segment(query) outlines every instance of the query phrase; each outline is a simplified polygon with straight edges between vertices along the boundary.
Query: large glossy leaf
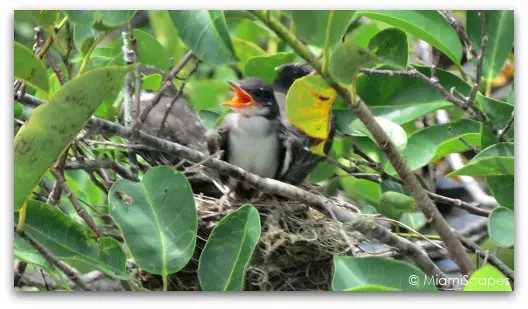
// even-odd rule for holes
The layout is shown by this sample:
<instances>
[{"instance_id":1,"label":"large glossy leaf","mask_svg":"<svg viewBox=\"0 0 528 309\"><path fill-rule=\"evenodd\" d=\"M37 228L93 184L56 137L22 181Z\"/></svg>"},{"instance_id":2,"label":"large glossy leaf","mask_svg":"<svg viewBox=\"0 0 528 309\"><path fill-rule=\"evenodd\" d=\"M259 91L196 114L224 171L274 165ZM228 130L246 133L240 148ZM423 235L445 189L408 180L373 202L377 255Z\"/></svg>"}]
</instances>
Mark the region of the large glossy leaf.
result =
<instances>
[{"instance_id":1,"label":"large glossy leaf","mask_svg":"<svg viewBox=\"0 0 528 309\"><path fill-rule=\"evenodd\" d=\"M163 71L168 71L169 67L169 58L164 48L154 37L147 33L143 31L138 29L134 29L133 32L135 38L137 42L137 50L139 63L145 66L151 66Z\"/></svg>"},{"instance_id":2,"label":"large glossy leaf","mask_svg":"<svg viewBox=\"0 0 528 309\"><path fill-rule=\"evenodd\" d=\"M364 287L375 286L380 286L385 287L381 290L418 291L436 291L435 287L431 280L426 282L427 275L414 266L401 261L386 258L374 257L368 257L358 258L347 256L334 256L334 274L332 284L332 290L337 291L349 291Z\"/></svg>"},{"instance_id":3,"label":"large glossy leaf","mask_svg":"<svg viewBox=\"0 0 528 309\"><path fill-rule=\"evenodd\" d=\"M339 45L332 53L330 57L329 68L329 73L339 82L345 84L351 84L356 76L359 69L365 66L382 62L382 60L370 51L358 46L351 42L346 42Z\"/></svg>"},{"instance_id":4,"label":"large glossy leaf","mask_svg":"<svg viewBox=\"0 0 528 309\"><path fill-rule=\"evenodd\" d=\"M112 277L126 279L126 256L120 244L115 240L111 238L103 238L97 239L95 234L86 226L77 222L70 217L63 213L56 207L45 204L31 199L27 204L27 211L24 231L56 257L70 264L83 273L97 269ZM15 213L15 220L18 220L18 213Z\"/></svg>"},{"instance_id":5,"label":"large glossy leaf","mask_svg":"<svg viewBox=\"0 0 528 309\"><path fill-rule=\"evenodd\" d=\"M432 126L419 131L411 135L408 139L407 145L403 153L409 167L414 170L426 165L430 162L451 153L466 151L468 148L462 141L449 130L449 126L456 133L477 148L480 144L480 127L479 123L468 119L463 120L441 125ZM392 174L396 171L388 164L386 171Z\"/></svg>"},{"instance_id":6,"label":"large glossy leaf","mask_svg":"<svg viewBox=\"0 0 528 309\"><path fill-rule=\"evenodd\" d=\"M448 176L459 176L463 175L472 176L495 176L514 175L514 157L490 157L488 158L484 158L476 162L471 162L465 166L447 175Z\"/></svg>"},{"instance_id":7,"label":"large glossy leaf","mask_svg":"<svg viewBox=\"0 0 528 309\"><path fill-rule=\"evenodd\" d=\"M406 132L397 124L389 120L382 117L375 117L376 122L378 123L388 136L389 138L399 151L405 149L408 140ZM352 134L350 135L361 136L368 136L372 141L376 142L376 141L370 132L361 121L356 121L350 127Z\"/></svg>"},{"instance_id":8,"label":"large glossy leaf","mask_svg":"<svg viewBox=\"0 0 528 309\"><path fill-rule=\"evenodd\" d=\"M427 219L424 214L420 211L415 211L411 212L407 212L403 214L402 215L399 220L402 223L408 226L417 231L418 231L422 228L427 224Z\"/></svg>"},{"instance_id":9,"label":"large glossy leaf","mask_svg":"<svg viewBox=\"0 0 528 309\"><path fill-rule=\"evenodd\" d=\"M14 41L14 78L28 84L45 93L47 93L49 89L48 76L43 62L35 56L31 50L22 44Z\"/></svg>"},{"instance_id":10,"label":"large glossy leaf","mask_svg":"<svg viewBox=\"0 0 528 309\"><path fill-rule=\"evenodd\" d=\"M191 49L201 60L212 65L230 64L237 61L233 47L231 42L224 15L222 11L212 10L181 10L177 11L170 11L172 19L179 33L180 37L187 47Z\"/></svg>"},{"instance_id":11,"label":"large glossy leaf","mask_svg":"<svg viewBox=\"0 0 528 309\"><path fill-rule=\"evenodd\" d=\"M388 28L376 34L369 42L368 49L385 62L397 68L405 70L407 66L409 50L408 49L408 41L406 33L396 28Z\"/></svg>"},{"instance_id":12,"label":"large glossy leaf","mask_svg":"<svg viewBox=\"0 0 528 309\"><path fill-rule=\"evenodd\" d=\"M436 110L450 106L451 104L447 102L441 102L433 103L435 102L427 104L399 105L393 106L372 106L370 109L374 116L381 117L400 125L407 123ZM354 135L360 121L352 111L348 110L333 111L336 118L339 130L344 133Z\"/></svg>"},{"instance_id":13,"label":"large glossy leaf","mask_svg":"<svg viewBox=\"0 0 528 309\"><path fill-rule=\"evenodd\" d=\"M513 211L507 208L503 207L499 207L493 210L489 218L488 225L488 232L491 240L496 244L501 247L509 247L513 246L515 241L514 222L515 220Z\"/></svg>"},{"instance_id":14,"label":"large glossy leaf","mask_svg":"<svg viewBox=\"0 0 528 309\"><path fill-rule=\"evenodd\" d=\"M81 24L74 24L73 41L76 49L80 52L81 56L85 56L91 47L94 43L96 38L103 34L103 32L93 28L91 25L85 24L79 23Z\"/></svg>"},{"instance_id":15,"label":"large glossy leaf","mask_svg":"<svg viewBox=\"0 0 528 309\"><path fill-rule=\"evenodd\" d=\"M340 10L333 11L333 16L330 25L327 24L332 11L326 10L294 10L292 13L292 17L296 27L296 34L301 38L310 44L320 47L324 46L328 26L331 27L330 32L329 44L332 46L340 42L348 27L353 22L354 11Z\"/></svg>"},{"instance_id":16,"label":"large glossy leaf","mask_svg":"<svg viewBox=\"0 0 528 309\"><path fill-rule=\"evenodd\" d=\"M14 204L16 209L20 208L43 174L54 162L84 125L104 98L122 86L124 74L131 68L117 67L107 67L99 69L95 69L67 83L58 91L53 96L49 102L33 110L30 120L18 132L14 139L15 155L15 163L14 167L15 173L15 197Z\"/></svg>"},{"instance_id":17,"label":"large glossy leaf","mask_svg":"<svg viewBox=\"0 0 528 309\"><path fill-rule=\"evenodd\" d=\"M373 11L356 11L358 15L364 16L387 23L391 25L407 32L412 35L429 43L450 58L454 63L459 64L462 58L462 46L459 38L456 32L438 12L427 10L393 10L391 11L379 10Z\"/></svg>"},{"instance_id":18,"label":"large glossy leaf","mask_svg":"<svg viewBox=\"0 0 528 309\"><path fill-rule=\"evenodd\" d=\"M511 285L508 278L493 266L489 264L487 264L482 267L478 269L469 277L467 285L464 288L464 292L503 292L512 291Z\"/></svg>"},{"instance_id":19,"label":"large glossy leaf","mask_svg":"<svg viewBox=\"0 0 528 309\"><path fill-rule=\"evenodd\" d=\"M292 125L298 128L309 136L319 139L323 142L328 138L330 127L330 116L331 110L337 96L335 90L329 86L323 78L319 75L309 75L298 79L293 83L286 96L286 110L287 116ZM323 155L322 149L320 153L312 148L313 152Z\"/></svg>"},{"instance_id":20,"label":"large glossy leaf","mask_svg":"<svg viewBox=\"0 0 528 309\"><path fill-rule=\"evenodd\" d=\"M507 58L511 51L514 41L514 14L513 10L485 10L486 32L488 39L485 52L483 66L483 78L488 81L493 80L501 71ZM482 38L481 25L481 19L478 15L478 11L472 10L467 11L466 30L474 48L480 52Z\"/></svg>"},{"instance_id":21,"label":"large glossy leaf","mask_svg":"<svg viewBox=\"0 0 528 309\"><path fill-rule=\"evenodd\" d=\"M112 217L118 226L135 261L140 267L148 271L165 277L182 269L192 257L195 247L197 228L197 211L192 190L188 181L184 175L167 166L159 166L150 169L139 183L123 179L118 180L112 187L108 195L110 211Z\"/></svg>"},{"instance_id":22,"label":"large glossy leaf","mask_svg":"<svg viewBox=\"0 0 528 309\"><path fill-rule=\"evenodd\" d=\"M254 57L248 60L244 70L244 77L257 77L262 79L271 84L274 81L278 74L278 72L275 68L283 64L293 62L295 58L295 54L289 53L282 53L282 52L274 55L258 57Z\"/></svg>"},{"instance_id":23,"label":"large glossy leaf","mask_svg":"<svg viewBox=\"0 0 528 309\"><path fill-rule=\"evenodd\" d=\"M245 204L235 211L224 217L212 231L202 252L199 260L198 275L202 289L206 291L242 291L244 286L244 281L246 270L252 256L254 250L259 240L261 229L259 213L253 205Z\"/></svg>"}]
</instances>

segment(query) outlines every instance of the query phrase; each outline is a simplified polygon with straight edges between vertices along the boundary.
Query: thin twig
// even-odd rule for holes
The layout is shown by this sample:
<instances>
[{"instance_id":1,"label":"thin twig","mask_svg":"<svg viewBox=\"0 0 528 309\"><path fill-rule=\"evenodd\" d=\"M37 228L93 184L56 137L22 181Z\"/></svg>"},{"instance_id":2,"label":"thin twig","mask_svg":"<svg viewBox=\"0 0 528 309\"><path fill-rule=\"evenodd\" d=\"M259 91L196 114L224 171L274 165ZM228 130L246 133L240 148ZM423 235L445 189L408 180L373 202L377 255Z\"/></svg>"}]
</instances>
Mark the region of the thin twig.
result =
<instances>
[{"instance_id":1,"label":"thin twig","mask_svg":"<svg viewBox=\"0 0 528 309\"><path fill-rule=\"evenodd\" d=\"M452 103L463 110L469 114L471 118L475 118L477 120L488 124L493 127L490 122L486 115L479 109L476 106L468 104L463 100L454 96L454 94L444 88L442 84L437 80L432 79L419 71L413 67L410 67L407 71L379 70L375 69L368 69L364 68L359 71L367 75L390 76L406 76L418 79L428 84L434 88L446 98L446 100Z\"/></svg>"},{"instance_id":2,"label":"thin twig","mask_svg":"<svg viewBox=\"0 0 528 309\"><path fill-rule=\"evenodd\" d=\"M178 99L183 95L183 91L185 86L192 76L197 72L199 65L200 61L196 60L195 66L193 68L187 76L182 82L179 89L175 96L169 104L165 110L165 112L161 122L160 125L157 135L160 133L164 126L166 126L166 120L173 106Z\"/></svg>"},{"instance_id":3,"label":"thin twig","mask_svg":"<svg viewBox=\"0 0 528 309\"><path fill-rule=\"evenodd\" d=\"M439 12L449 23L455 30L463 42L466 48L467 56L468 60L470 57L470 55L476 58L478 57L476 52L472 45L470 40L463 26L450 14L446 11L439 11Z\"/></svg>"},{"instance_id":4,"label":"thin twig","mask_svg":"<svg viewBox=\"0 0 528 309\"><path fill-rule=\"evenodd\" d=\"M466 103L474 105L476 96L481 83L483 68L483 62L486 49L487 45L488 37L486 31L486 23L485 14L483 10L478 13L481 19L481 47L477 58L476 75L474 84L468 97Z\"/></svg>"},{"instance_id":5,"label":"thin twig","mask_svg":"<svg viewBox=\"0 0 528 309\"><path fill-rule=\"evenodd\" d=\"M488 251L483 249L476 243L472 241L455 230L455 235L462 241L463 245L484 259L487 255L488 262L494 266L513 282L514 280L514 272L503 262L494 254Z\"/></svg>"},{"instance_id":6,"label":"thin twig","mask_svg":"<svg viewBox=\"0 0 528 309\"><path fill-rule=\"evenodd\" d=\"M14 268L14 285L15 287L19 285L19 282L23 275L26 269L27 265L27 263L23 261L17 261Z\"/></svg>"},{"instance_id":7,"label":"thin twig","mask_svg":"<svg viewBox=\"0 0 528 309\"><path fill-rule=\"evenodd\" d=\"M77 270L76 270L56 257L45 248L32 237L23 232L19 233L18 234L32 245L47 261L56 266L83 290L92 291L92 289L89 284L85 282L81 279L80 275ZM15 230L16 233L16 227Z\"/></svg>"},{"instance_id":8,"label":"thin twig","mask_svg":"<svg viewBox=\"0 0 528 309\"><path fill-rule=\"evenodd\" d=\"M114 170L117 174L126 179L133 181L138 181L138 178L134 175L133 175L123 167L113 160L84 160L82 161L66 161L65 165L65 169L69 169L73 170L78 169L82 169L90 172L99 169L110 169Z\"/></svg>"},{"instance_id":9,"label":"thin twig","mask_svg":"<svg viewBox=\"0 0 528 309\"><path fill-rule=\"evenodd\" d=\"M505 126L504 129L498 131L498 139L500 142L504 142L505 141L505 137L507 132L510 128L514 120L514 111L512 111L512 113Z\"/></svg>"},{"instance_id":10,"label":"thin twig","mask_svg":"<svg viewBox=\"0 0 528 309\"><path fill-rule=\"evenodd\" d=\"M159 102L161 98L167 90L171 87L172 83L172 79L179 73L190 60L194 58L194 54L190 51L189 51L178 64L173 68L171 70L165 77L163 81L162 86L153 98L150 105L145 106L144 110L140 113L140 117L134 123L132 127L133 130L138 128L144 121L150 112Z\"/></svg>"},{"instance_id":11,"label":"thin twig","mask_svg":"<svg viewBox=\"0 0 528 309\"><path fill-rule=\"evenodd\" d=\"M448 128L449 132L461 142L475 153L479 153L481 151L472 145L467 141L452 128L452 126L448 126Z\"/></svg>"}]
</instances>

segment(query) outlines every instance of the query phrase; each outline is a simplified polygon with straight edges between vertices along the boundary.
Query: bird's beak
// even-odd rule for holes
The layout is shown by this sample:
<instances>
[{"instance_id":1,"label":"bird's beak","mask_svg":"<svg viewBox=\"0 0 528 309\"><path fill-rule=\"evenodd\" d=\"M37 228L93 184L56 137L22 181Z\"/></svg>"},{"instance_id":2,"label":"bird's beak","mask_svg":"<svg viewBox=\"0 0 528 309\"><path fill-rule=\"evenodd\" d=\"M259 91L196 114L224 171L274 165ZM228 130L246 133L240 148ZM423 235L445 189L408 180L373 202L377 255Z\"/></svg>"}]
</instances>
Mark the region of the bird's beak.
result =
<instances>
[{"instance_id":1,"label":"bird's beak","mask_svg":"<svg viewBox=\"0 0 528 309\"><path fill-rule=\"evenodd\" d=\"M227 82L232 88L234 92L235 96L229 101L223 103L224 107L225 106L236 108L247 108L253 106L255 104L254 100L251 95L241 88L236 84L231 82Z\"/></svg>"}]
</instances>

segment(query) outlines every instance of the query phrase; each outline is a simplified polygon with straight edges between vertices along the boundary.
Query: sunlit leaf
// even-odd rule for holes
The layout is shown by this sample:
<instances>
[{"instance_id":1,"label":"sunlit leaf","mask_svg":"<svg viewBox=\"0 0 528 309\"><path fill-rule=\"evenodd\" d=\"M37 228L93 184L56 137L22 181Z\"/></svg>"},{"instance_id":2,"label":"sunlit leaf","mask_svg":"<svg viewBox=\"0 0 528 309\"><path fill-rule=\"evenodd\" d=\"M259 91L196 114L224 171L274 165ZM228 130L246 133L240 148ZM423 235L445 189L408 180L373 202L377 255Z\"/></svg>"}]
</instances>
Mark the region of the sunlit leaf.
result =
<instances>
[{"instance_id":1,"label":"sunlit leaf","mask_svg":"<svg viewBox=\"0 0 528 309\"><path fill-rule=\"evenodd\" d=\"M298 79L293 83L286 97L286 111L288 118L292 125L298 128L310 136L322 140L327 140L329 133L329 119L332 106L336 97L336 91L328 85L320 75L309 75Z\"/></svg>"},{"instance_id":2,"label":"sunlit leaf","mask_svg":"<svg viewBox=\"0 0 528 309\"><path fill-rule=\"evenodd\" d=\"M464 292L505 292L512 291L511 283L508 278L493 266L489 264L487 264L473 272L468 279L468 284L464 288Z\"/></svg>"}]
</instances>

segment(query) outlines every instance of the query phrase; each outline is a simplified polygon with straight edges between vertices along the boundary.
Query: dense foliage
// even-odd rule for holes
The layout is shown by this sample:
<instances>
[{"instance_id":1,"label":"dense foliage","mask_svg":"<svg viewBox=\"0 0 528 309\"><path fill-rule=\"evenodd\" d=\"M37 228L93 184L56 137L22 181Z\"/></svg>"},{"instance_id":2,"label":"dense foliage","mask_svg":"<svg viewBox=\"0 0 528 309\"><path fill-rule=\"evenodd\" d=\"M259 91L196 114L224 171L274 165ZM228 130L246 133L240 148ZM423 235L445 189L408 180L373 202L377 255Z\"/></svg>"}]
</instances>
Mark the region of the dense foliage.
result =
<instances>
[{"instance_id":1,"label":"dense foliage","mask_svg":"<svg viewBox=\"0 0 528 309\"><path fill-rule=\"evenodd\" d=\"M513 289L514 203L514 144L513 11L63 11L15 11L14 73L15 85L14 115L15 121L14 228L15 286L38 290L119 289L136 290L179 289L171 279L193 282L204 291L240 291L257 285L247 275L266 234L272 233L267 213L275 206L275 197L264 207L246 202L225 204L225 197L210 200L192 188L187 176L195 166L152 166L138 153L160 145L136 134L127 114L127 102L135 91L159 91L167 83L174 84L210 131L215 129L230 109L220 104L228 98L229 81L256 76L271 84L278 75L277 67L287 63L308 63L318 72L296 80L286 95L286 116L293 125L318 141L308 150L324 157L324 146L331 141L330 123L334 117L338 128L327 157L312 170L300 195L316 193L355 219L345 220L307 198L295 200L286 185L280 198L304 204L328 216L325 222L337 230L335 238L344 237L345 247L325 257L332 269L322 268L327 278L324 287L338 291L428 291L442 289L500 291ZM437 281L449 272L466 277L453 283ZM106 286L88 275L100 271L111 283ZM450 261L455 271L433 266L441 258ZM355 229L365 235L349 244L346 240ZM164 73L140 73L138 66L154 68ZM188 161L201 166L206 160L183 156ZM39 268L47 274L30 281ZM468 249L467 253L452 249L461 244ZM215 206L204 212L204 199ZM269 194L272 189L263 184L262 191ZM391 230L387 235L372 226ZM426 255L413 254L415 246ZM165 78L176 67L176 76ZM295 242L293 233L286 242ZM313 216L305 210L301 216Z\"/></svg>"}]
</instances>

